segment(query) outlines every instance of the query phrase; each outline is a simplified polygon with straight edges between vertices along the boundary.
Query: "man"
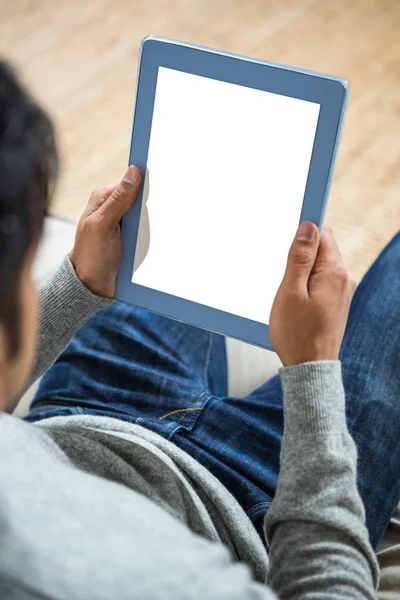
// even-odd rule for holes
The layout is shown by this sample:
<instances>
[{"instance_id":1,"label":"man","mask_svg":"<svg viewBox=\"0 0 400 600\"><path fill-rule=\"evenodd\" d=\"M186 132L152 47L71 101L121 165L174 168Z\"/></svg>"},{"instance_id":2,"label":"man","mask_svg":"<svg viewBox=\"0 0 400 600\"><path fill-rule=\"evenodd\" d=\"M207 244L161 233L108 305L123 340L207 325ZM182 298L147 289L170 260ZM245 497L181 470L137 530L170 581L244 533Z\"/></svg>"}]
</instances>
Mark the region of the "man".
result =
<instances>
[{"instance_id":1,"label":"man","mask_svg":"<svg viewBox=\"0 0 400 600\"><path fill-rule=\"evenodd\" d=\"M0 418L0 598L131 598L172 599L375 598L378 576L374 551L399 499L398 401L399 364L394 342L399 333L400 236L388 246L355 293L345 334L346 323L355 285L346 272L331 230L326 228L321 238L314 224L302 223L290 250L286 273L272 309L271 340L284 365L281 373L243 399L227 397L225 338L113 301L116 275L121 255L120 220L134 203L141 185L141 171L131 166L119 184L95 189L79 223L74 247L53 278L39 291L40 322L36 345L37 298L31 277L32 264L58 167L51 123L4 63L0 63L0 402L3 413ZM25 422L8 415L23 388L47 370ZM359 466L356 474L356 449L349 428L358 446ZM365 503L368 527L359 491ZM347 422L343 382L347 397Z\"/></svg>"}]
</instances>

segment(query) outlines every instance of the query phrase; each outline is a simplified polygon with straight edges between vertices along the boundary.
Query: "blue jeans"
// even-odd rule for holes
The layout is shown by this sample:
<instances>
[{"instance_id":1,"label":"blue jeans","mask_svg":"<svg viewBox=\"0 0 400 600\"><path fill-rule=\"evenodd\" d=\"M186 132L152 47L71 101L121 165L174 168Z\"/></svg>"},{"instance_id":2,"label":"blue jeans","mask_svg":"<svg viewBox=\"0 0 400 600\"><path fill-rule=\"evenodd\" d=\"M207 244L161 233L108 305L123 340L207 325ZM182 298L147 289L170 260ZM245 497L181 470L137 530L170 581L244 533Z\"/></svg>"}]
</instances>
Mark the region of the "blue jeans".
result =
<instances>
[{"instance_id":1,"label":"blue jeans","mask_svg":"<svg viewBox=\"0 0 400 600\"><path fill-rule=\"evenodd\" d=\"M227 392L227 370L225 338L169 319L117 302L110 307L96 314L80 329L64 352L44 376L27 420L32 421L59 415L87 414L112 417L138 424L165 437L187 452L212 472L234 495L261 535L263 518L273 499L279 472L279 456L283 425L282 393L279 375L275 376L244 398L228 397ZM358 486L366 508L367 524L372 545L376 548L400 498L400 234L398 234L373 265L356 291L341 352L347 404L347 424L359 450Z\"/></svg>"}]
</instances>

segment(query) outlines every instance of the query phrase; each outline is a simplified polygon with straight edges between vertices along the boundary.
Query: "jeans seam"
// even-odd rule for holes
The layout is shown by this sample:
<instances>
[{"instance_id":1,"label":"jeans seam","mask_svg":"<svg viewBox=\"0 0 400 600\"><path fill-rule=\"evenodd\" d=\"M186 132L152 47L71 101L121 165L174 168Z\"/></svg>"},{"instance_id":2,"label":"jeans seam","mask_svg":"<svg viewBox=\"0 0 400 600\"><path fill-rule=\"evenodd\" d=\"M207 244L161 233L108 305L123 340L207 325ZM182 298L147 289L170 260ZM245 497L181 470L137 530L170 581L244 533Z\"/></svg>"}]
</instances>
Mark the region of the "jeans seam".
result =
<instances>
[{"instance_id":1,"label":"jeans seam","mask_svg":"<svg viewBox=\"0 0 400 600\"><path fill-rule=\"evenodd\" d=\"M201 401L201 400L207 393L208 392L203 392L187 409L183 409L183 411L177 423L180 424L188 411L196 411L196 410L201 412L203 410L203 406L201 407L195 407L195 403L196 404Z\"/></svg>"},{"instance_id":2,"label":"jeans seam","mask_svg":"<svg viewBox=\"0 0 400 600\"><path fill-rule=\"evenodd\" d=\"M179 425L181 425L183 419L188 412L195 411L201 412L205 406L198 407L194 406L209 392L203 392L196 398L189 407L182 409L177 409L161 416L158 420L162 420L172 415L177 414L181 414L180 418L175 422Z\"/></svg>"},{"instance_id":3,"label":"jeans seam","mask_svg":"<svg viewBox=\"0 0 400 600\"><path fill-rule=\"evenodd\" d=\"M210 360L212 345L213 339L213 335L210 331L209 337L209 341L206 354L206 358L205 361L203 374L204 380L205 385L207 385L207 374Z\"/></svg>"},{"instance_id":4,"label":"jeans seam","mask_svg":"<svg viewBox=\"0 0 400 600\"><path fill-rule=\"evenodd\" d=\"M162 420L174 414L182 413L182 414L178 422L179 424L183 418L184 417L186 412L191 411L199 411L203 410L203 407L195 407L194 405L200 401L207 392L203 392L201 395L196 398L189 407L182 409L177 409L161 416L158 420Z\"/></svg>"},{"instance_id":5,"label":"jeans seam","mask_svg":"<svg viewBox=\"0 0 400 600\"><path fill-rule=\"evenodd\" d=\"M38 407L47 406L60 406L64 407L71 408L70 404L66 401L48 400L41 400L39 401L31 404L31 408L32 410Z\"/></svg>"},{"instance_id":6,"label":"jeans seam","mask_svg":"<svg viewBox=\"0 0 400 600\"><path fill-rule=\"evenodd\" d=\"M261 508L266 510L265 511L265 512L269 509L272 503L272 501L266 501L255 504L251 509L249 509L246 514L251 521L252 517L258 513Z\"/></svg>"},{"instance_id":7,"label":"jeans seam","mask_svg":"<svg viewBox=\"0 0 400 600\"><path fill-rule=\"evenodd\" d=\"M185 413L189 411L201 411L202 409L202 407L194 407L190 406L190 407L183 409L178 409L170 412L160 417L159 416L159 420L162 420L166 418L175 414L181 413ZM183 415L179 418L182 419L184 415Z\"/></svg>"}]
</instances>

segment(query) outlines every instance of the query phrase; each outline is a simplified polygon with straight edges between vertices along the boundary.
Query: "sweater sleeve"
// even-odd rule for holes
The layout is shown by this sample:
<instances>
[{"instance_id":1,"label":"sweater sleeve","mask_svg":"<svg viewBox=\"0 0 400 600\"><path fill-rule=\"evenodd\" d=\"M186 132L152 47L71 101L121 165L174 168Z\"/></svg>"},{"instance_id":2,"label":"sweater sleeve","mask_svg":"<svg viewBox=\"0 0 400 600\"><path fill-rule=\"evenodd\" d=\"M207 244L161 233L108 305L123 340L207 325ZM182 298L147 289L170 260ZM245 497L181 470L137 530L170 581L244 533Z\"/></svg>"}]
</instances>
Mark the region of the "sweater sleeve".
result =
<instances>
[{"instance_id":1,"label":"sweater sleeve","mask_svg":"<svg viewBox=\"0 0 400 600\"><path fill-rule=\"evenodd\" d=\"M364 508L356 486L356 447L347 429L345 414L345 401L340 362L325 361L281 369L284 403L284 432L281 451L280 475L276 494L265 521L266 534L270 547L270 564L268 583L282 600L295 599L375 599L378 582L378 569L375 555L370 544L366 527Z\"/></svg>"},{"instance_id":2,"label":"sweater sleeve","mask_svg":"<svg viewBox=\"0 0 400 600\"><path fill-rule=\"evenodd\" d=\"M67 345L77 330L96 312L112 304L114 300L97 296L84 286L77 276L68 255L64 260L54 275L45 282L39 289L39 303L40 317L38 339L34 366L28 386L30 385L48 369Z\"/></svg>"}]
</instances>

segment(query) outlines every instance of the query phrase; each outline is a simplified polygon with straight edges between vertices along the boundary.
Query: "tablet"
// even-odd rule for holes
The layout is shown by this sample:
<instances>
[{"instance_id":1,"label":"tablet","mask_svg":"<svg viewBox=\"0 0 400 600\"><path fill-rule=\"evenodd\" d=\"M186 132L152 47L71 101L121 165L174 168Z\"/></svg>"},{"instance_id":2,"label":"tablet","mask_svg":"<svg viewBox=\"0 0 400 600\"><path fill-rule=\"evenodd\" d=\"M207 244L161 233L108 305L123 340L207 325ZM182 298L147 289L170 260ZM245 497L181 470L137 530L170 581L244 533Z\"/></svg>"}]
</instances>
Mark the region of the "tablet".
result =
<instances>
[{"instance_id":1,"label":"tablet","mask_svg":"<svg viewBox=\"0 0 400 600\"><path fill-rule=\"evenodd\" d=\"M300 221L309 220L321 226L347 95L347 83L341 79L156 37L149 37L142 41L133 129L129 163L139 166L144 174L143 189L135 204L122 221L123 256L117 279L116 298L143 308L205 329L271 349L268 331L271 307L284 273L288 250Z\"/></svg>"}]
</instances>

